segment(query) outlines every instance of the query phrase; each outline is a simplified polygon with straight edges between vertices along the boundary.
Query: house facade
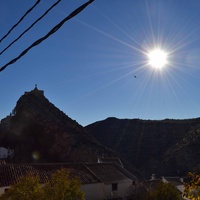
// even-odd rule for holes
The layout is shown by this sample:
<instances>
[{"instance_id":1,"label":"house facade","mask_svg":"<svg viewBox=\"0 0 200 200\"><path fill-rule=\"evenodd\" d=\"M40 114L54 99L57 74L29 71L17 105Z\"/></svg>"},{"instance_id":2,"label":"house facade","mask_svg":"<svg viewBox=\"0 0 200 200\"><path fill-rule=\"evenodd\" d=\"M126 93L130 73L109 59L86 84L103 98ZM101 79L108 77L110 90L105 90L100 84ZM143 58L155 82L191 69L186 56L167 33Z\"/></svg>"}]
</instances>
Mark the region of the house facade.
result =
<instances>
[{"instance_id":1,"label":"house facade","mask_svg":"<svg viewBox=\"0 0 200 200\"><path fill-rule=\"evenodd\" d=\"M0 159L12 158L14 155L14 150L12 149L1 147L0 148Z\"/></svg>"},{"instance_id":2,"label":"house facade","mask_svg":"<svg viewBox=\"0 0 200 200\"><path fill-rule=\"evenodd\" d=\"M0 195L10 188L9 187L15 183L20 176L24 176L27 174L31 174L39 176L41 181L41 184L45 184L51 176L52 173L61 168L65 168L69 171L69 175L71 178L76 177L80 180L81 184L81 189L85 194L85 200L125 200L127 195L128 190L131 186L137 179L133 175L116 163L89 163L85 164L81 163L63 163L57 164L53 164L8 164L0 165Z\"/></svg>"}]
</instances>

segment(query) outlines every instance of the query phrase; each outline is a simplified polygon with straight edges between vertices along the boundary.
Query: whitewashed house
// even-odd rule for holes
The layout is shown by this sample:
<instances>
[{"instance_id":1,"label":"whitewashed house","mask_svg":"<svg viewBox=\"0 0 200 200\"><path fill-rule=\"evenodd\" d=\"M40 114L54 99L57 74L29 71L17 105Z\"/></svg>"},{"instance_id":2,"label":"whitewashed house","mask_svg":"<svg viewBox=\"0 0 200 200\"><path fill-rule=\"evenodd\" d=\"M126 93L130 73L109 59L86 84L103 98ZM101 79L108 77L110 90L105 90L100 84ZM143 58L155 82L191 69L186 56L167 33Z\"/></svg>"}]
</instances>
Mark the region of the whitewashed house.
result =
<instances>
[{"instance_id":1,"label":"whitewashed house","mask_svg":"<svg viewBox=\"0 0 200 200\"><path fill-rule=\"evenodd\" d=\"M126 170L116 163L85 163L87 164L79 163L73 163L43 164L33 164L8 164L0 165L0 195L10 188L9 187L15 183L19 177L27 174L31 174L39 176L41 181L41 185L46 183L54 171L65 167L69 172L70 178L76 177L80 179L81 185L81 189L85 194L85 200L122 200L126 199L128 189L138 179Z\"/></svg>"},{"instance_id":2,"label":"whitewashed house","mask_svg":"<svg viewBox=\"0 0 200 200\"><path fill-rule=\"evenodd\" d=\"M99 200L104 199L108 200L112 199L121 200L126 199L126 198L128 194L128 190L136 181L138 179L126 170L116 163L93 163L91 164L86 164L86 165L90 171L94 173L95 175L100 181L102 185L100 190L103 193L99 196L95 196L97 197L92 199L99 199Z\"/></svg>"},{"instance_id":3,"label":"whitewashed house","mask_svg":"<svg viewBox=\"0 0 200 200\"><path fill-rule=\"evenodd\" d=\"M14 155L14 150L12 149L1 147L0 148L0 159L12 158Z\"/></svg>"}]
</instances>

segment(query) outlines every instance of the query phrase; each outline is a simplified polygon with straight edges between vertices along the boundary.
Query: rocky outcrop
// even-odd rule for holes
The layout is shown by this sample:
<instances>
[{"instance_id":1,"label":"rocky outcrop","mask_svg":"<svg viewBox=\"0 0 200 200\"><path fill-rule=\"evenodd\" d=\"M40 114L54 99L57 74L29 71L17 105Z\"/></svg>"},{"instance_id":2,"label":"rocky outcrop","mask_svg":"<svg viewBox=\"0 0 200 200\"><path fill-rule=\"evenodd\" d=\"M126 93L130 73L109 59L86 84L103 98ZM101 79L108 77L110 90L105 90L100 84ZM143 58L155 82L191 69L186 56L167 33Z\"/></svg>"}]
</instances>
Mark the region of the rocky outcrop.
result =
<instances>
[{"instance_id":1,"label":"rocky outcrop","mask_svg":"<svg viewBox=\"0 0 200 200\"><path fill-rule=\"evenodd\" d=\"M165 154L163 159L165 164L171 169L174 165L180 171L182 171L186 173L189 171L200 171L200 127L199 125L195 127L184 136L181 140L171 147L169 148Z\"/></svg>"},{"instance_id":2,"label":"rocky outcrop","mask_svg":"<svg viewBox=\"0 0 200 200\"><path fill-rule=\"evenodd\" d=\"M111 152L104 146L86 132L84 128L75 121L70 118L51 103L49 101L44 95L44 91L38 90L36 86L35 89L29 92L25 92L23 96L18 100L15 108L10 116L2 120L0 126L0 146L10 147L16 151L12 161L15 162L63 162L70 161L77 162L96 161L98 156L103 153L110 154Z\"/></svg>"},{"instance_id":3,"label":"rocky outcrop","mask_svg":"<svg viewBox=\"0 0 200 200\"><path fill-rule=\"evenodd\" d=\"M196 119L180 120L173 120L169 119L163 120L152 120L126 119L108 118L108 119L94 123L85 127L88 132L89 133L106 146L120 153L120 156L129 161L133 166L141 171L145 177L150 177L150 175L154 173L157 175L175 175L186 172L188 170L193 168L199 161L199 159L193 160L197 155L199 151L199 144L200 140L197 136L194 142L194 136L190 134L194 127L198 126L200 123L200 118ZM188 145L184 145L185 140L190 141ZM179 147L175 145L179 143Z\"/></svg>"}]
</instances>

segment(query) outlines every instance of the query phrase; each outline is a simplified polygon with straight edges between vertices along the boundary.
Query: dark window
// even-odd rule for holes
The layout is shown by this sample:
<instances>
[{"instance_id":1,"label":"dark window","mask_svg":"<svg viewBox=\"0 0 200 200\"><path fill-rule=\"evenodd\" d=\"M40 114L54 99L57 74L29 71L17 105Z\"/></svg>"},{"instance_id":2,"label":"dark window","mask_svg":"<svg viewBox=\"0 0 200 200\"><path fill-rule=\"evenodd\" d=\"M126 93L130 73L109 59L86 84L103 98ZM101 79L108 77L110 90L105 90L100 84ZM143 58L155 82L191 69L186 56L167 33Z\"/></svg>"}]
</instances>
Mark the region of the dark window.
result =
<instances>
[{"instance_id":1,"label":"dark window","mask_svg":"<svg viewBox=\"0 0 200 200\"><path fill-rule=\"evenodd\" d=\"M117 183L113 183L112 186L112 191L114 191L118 190L118 184Z\"/></svg>"},{"instance_id":2,"label":"dark window","mask_svg":"<svg viewBox=\"0 0 200 200\"><path fill-rule=\"evenodd\" d=\"M4 190L5 194L9 189L10 188L5 188Z\"/></svg>"}]
</instances>

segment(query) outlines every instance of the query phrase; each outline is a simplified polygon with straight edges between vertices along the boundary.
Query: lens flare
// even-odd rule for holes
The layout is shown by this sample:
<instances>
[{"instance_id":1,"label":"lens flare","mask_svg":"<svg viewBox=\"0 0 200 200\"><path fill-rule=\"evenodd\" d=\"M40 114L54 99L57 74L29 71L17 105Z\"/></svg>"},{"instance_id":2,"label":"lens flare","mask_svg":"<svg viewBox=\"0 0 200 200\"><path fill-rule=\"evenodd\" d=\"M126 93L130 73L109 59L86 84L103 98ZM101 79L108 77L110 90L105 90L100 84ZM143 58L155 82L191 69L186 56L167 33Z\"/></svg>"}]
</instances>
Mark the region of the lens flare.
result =
<instances>
[{"instance_id":1,"label":"lens flare","mask_svg":"<svg viewBox=\"0 0 200 200\"><path fill-rule=\"evenodd\" d=\"M165 51L164 51L160 49L155 49L151 51L150 51L147 56L148 56L148 64L156 69L160 69L164 67L168 64L168 59L167 61L168 55Z\"/></svg>"}]
</instances>

